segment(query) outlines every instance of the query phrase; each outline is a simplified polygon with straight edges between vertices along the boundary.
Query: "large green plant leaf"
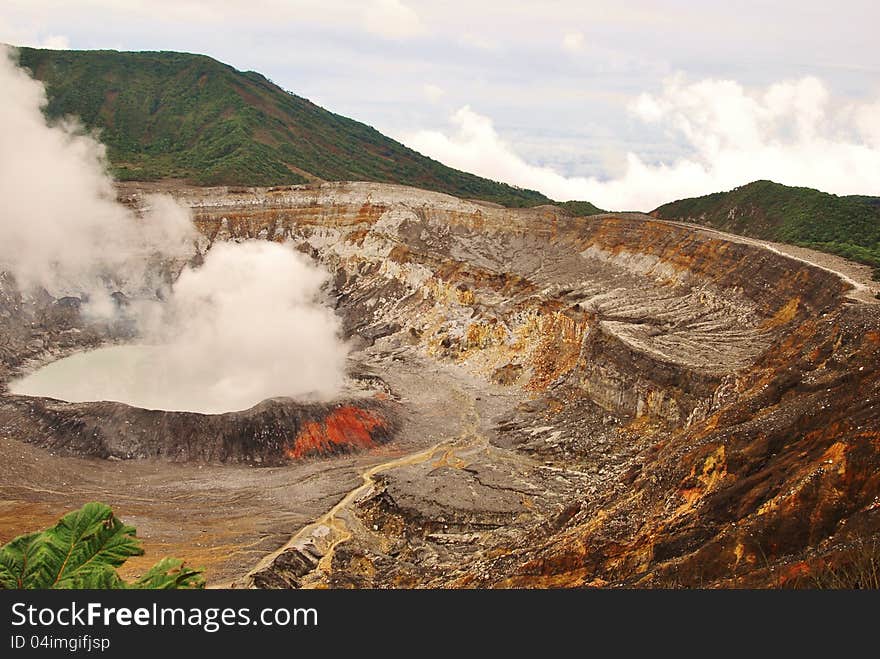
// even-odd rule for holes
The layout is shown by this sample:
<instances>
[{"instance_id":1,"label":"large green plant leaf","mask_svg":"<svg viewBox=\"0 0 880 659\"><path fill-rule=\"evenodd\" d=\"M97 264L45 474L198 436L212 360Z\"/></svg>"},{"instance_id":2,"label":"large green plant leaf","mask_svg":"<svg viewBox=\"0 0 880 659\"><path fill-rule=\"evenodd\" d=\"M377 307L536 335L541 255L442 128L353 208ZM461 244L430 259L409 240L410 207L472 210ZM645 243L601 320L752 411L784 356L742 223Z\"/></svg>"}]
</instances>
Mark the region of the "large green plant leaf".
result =
<instances>
[{"instance_id":1,"label":"large green plant leaf","mask_svg":"<svg viewBox=\"0 0 880 659\"><path fill-rule=\"evenodd\" d=\"M137 589L184 589L203 588L206 583L201 571L186 567L181 560L173 558L165 558L154 565L149 571L136 581L127 587Z\"/></svg>"},{"instance_id":2,"label":"large green plant leaf","mask_svg":"<svg viewBox=\"0 0 880 659\"><path fill-rule=\"evenodd\" d=\"M104 589L137 588L204 588L205 582L202 571L186 567L179 559L167 558L160 561L134 583L128 584L120 578L116 571L127 559L144 553L134 527L128 526L116 518L109 506L93 502L74 512L67 514L53 527L42 532L19 536L0 549L0 588L45 589L49 588Z\"/></svg>"},{"instance_id":3,"label":"large green plant leaf","mask_svg":"<svg viewBox=\"0 0 880 659\"><path fill-rule=\"evenodd\" d=\"M42 534L39 532L18 536L0 549L0 588L9 589L17 589L35 587L30 585L34 581L35 571L35 562L32 557L38 544L34 541Z\"/></svg>"},{"instance_id":4,"label":"large green plant leaf","mask_svg":"<svg viewBox=\"0 0 880 659\"><path fill-rule=\"evenodd\" d=\"M95 569L73 575L52 587L56 589L121 589L126 588L126 584L112 567L107 567L103 569Z\"/></svg>"},{"instance_id":5,"label":"large green plant leaf","mask_svg":"<svg viewBox=\"0 0 880 659\"><path fill-rule=\"evenodd\" d=\"M144 553L139 541L135 536L135 528L124 524L115 517L110 507L93 501L77 511L65 515L56 525L43 533L35 557L39 561L40 577L34 588L88 588L92 582L106 583L106 571L122 565L127 559Z\"/></svg>"}]
</instances>

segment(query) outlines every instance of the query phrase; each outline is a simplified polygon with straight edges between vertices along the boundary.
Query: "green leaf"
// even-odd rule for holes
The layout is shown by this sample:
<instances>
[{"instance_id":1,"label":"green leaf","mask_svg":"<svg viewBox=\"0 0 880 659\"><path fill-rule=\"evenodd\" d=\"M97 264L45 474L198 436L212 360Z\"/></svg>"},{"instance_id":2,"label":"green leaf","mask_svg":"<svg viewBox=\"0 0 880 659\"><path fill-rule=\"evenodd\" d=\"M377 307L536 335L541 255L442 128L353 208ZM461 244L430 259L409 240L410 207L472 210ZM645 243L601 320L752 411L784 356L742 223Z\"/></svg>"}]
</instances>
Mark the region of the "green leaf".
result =
<instances>
[{"instance_id":1,"label":"green leaf","mask_svg":"<svg viewBox=\"0 0 880 659\"><path fill-rule=\"evenodd\" d=\"M42 532L19 536L0 549L0 589L121 589L126 588L149 589L205 588L205 580L201 570L185 567L181 559L167 558L160 561L135 583L127 584L115 570L129 558L144 553L134 527L127 526L115 517L111 509L104 504L93 502L74 512L67 514L53 527Z\"/></svg>"},{"instance_id":2,"label":"green leaf","mask_svg":"<svg viewBox=\"0 0 880 659\"><path fill-rule=\"evenodd\" d=\"M16 589L27 588L32 581L35 574L33 556L36 547L35 540L42 534L38 532L18 536L0 549L0 589Z\"/></svg>"},{"instance_id":3,"label":"green leaf","mask_svg":"<svg viewBox=\"0 0 880 659\"><path fill-rule=\"evenodd\" d=\"M43 533L36 557L40 564L41 578L34 588L51 588L88 587L91 579L103 580L106 567L119 567L130 557L144 554L136 535L134 527L124 525L113 514L111 509L104 504L94 502L87 504L80 510L67 514L52 528Z\"/></svg>"},{"instance_id":4,"label":"green leaf","mask_svg":"<svg viewBox=\"0 0 880 659\"><path fill-rule=\"evenodd\" d=\"M173 558L165 558L160 561L136 581L127 587L135 589L196 589L205 587L205 580L200 570L191 569L184 566L183 561Z\"/></svg>"},{"instance_id":5,"label":"green leaf","mask_svg":"<svg viewBox=\"0 0 880 659\"><path fill-rule=\"evenodd\" d=\"M126 584L112 567L107 566L102 569L95 568L85 572L75 574L56 585L54 589L124 589Z\"/></svg>"}]
</instances>

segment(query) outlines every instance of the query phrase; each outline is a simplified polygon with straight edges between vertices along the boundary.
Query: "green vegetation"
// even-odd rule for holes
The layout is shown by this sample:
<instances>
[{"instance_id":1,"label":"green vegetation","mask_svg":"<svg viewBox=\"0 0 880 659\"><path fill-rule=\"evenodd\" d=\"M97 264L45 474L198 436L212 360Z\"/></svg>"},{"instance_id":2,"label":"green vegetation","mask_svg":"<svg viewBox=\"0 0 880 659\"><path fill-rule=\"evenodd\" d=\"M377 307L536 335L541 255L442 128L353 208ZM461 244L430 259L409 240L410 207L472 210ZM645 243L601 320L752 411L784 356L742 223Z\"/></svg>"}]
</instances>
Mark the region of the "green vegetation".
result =
<instances>
[{"instance_id":1,"label":"green vegetation","mask_svg":"<svg viewBox=\"0 0 880 659\"><path fill-rule=\"evenodd\" d=\"M197 184L260 185L285 185L317 180L352 180L397 183L512 206L530 206L551 203L544 195L455 170L412 150L364 124L332 113L284 90L256 72L241 72L206 56L171 52L60 51L20 48L20 63L46 84L49 101L46 113L51 119L75 114L88 129L100 129L100 138L107 146L113 175L122 180L182 179Z\"/></svg>"},{"instance_id":2,"label":"green vegetation","mask_svg":"<svg viewBox=\"0 0 880 659\"><path fill-rule=\"evenodd\" d=\"M651 213L663 219L677 219L706 225L737 234L807 247L842 256L875 267L875 279L880 275L880 199L874 197L833 195L809 188L786 186L769 181L756 181L730 191L677 201L661 206Z\"/></svg>"},{"instance_id":3,"label":"green vegetation","mask_svg":"<svg viewBox=\"0 0 880 659\"><path fill-rule=\"evenodd\" d=\"M568 202L558 203L556 205L562 208L574 217L582 217L600 214L607 212L586 201L566 201Z\"/></svg>"},{"instance_id":4,"label":"green vegetation","mask_svg":"<svg viewBox=\"0 0 880 659\"><path fill-rule=\"evenodd\" d=\"M67 514L53 527L43 531L19 536L0 548L0 589L180 589L203 588L205 584L201 571L188 568L178 559L164 558L134 582L125 582L116 571L127 559L144 553L134 528L124 524L114 516L112 510L104 504L92 502L77 511Z\"/></svg>"}]
</instances>

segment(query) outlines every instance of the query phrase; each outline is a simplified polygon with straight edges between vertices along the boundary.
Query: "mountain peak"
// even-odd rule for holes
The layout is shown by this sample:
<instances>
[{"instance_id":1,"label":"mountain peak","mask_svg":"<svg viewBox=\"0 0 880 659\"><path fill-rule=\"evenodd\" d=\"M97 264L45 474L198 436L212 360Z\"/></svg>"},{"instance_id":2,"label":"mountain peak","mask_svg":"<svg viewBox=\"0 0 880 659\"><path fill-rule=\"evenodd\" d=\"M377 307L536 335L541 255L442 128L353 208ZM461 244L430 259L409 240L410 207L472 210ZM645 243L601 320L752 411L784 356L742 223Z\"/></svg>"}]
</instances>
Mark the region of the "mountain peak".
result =
<instances>
[{"instance_id":1,"label":"mountain peak","mask_svg":"<svg viewBox=\"0 0 880 659\"><path fill-rule=\"evenodd\" d=\"M66 51L20 48L20 62L46 85L49 102L46 112L51 117L77 115L88 129L100 129L114 175L121 180L179 179L200 185L287 185L318 181L356 180L397 183L510 206L530 206L551 203L545 195L453 169L422 155L365 124L325 110L306 99L286 91L257 71L242 72L205 55L164 51L122 52L109 50L91 51Z\"/></svg>"}]
</instances>

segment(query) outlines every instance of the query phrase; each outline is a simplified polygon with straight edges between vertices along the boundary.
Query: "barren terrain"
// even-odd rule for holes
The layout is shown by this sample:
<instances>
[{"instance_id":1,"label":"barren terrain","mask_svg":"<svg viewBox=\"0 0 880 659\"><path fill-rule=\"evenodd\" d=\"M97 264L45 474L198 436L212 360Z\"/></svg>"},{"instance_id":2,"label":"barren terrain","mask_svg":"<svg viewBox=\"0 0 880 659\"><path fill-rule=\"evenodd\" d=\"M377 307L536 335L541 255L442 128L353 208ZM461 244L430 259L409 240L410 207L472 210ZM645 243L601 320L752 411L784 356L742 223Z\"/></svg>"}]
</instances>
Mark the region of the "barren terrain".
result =
<instances>
[{"instance_id":1,"label":"barren terrain","mask_svg":"<svg viewBox=\"0 0 880 659\"><path fill-rule=\"evenodd\" d=\"M268 189L171 187L176 197L191 207L206 242L249 239L291 241L333 273L331 299L354 346L351 375L376 390L363 409L381 419L381 433L338 412L350 399L316 409L288 400L232 418L150 414L121 405L63 403L12 396L0 398L0 541L45 524L87 499L106 501L145 538L148 554L132 571L167 553L207 567L210 584L269 587L756 586L788 585L880 528L880 438L877 415L880 314L864 272L838 260L631 213L572 218L552 205L518 211L398 186L339 183ZM90 345L126 340L108 328L85 327L70 302L23 296L7 278L0 293L1 378L31 370L38 361ZM136 208L149 185L122 186L119 197Z\"/></svg>"}]
</instances>

